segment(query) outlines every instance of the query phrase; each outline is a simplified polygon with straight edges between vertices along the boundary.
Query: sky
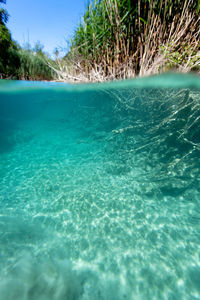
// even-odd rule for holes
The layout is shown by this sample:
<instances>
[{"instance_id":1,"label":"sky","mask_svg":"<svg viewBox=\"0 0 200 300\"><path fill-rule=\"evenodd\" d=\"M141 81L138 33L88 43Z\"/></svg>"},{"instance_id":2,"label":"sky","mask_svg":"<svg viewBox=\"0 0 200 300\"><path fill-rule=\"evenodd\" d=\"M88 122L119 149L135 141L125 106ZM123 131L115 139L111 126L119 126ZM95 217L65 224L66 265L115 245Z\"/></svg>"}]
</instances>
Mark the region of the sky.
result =
<instances>
[{"instance_id":1,"label":"sky","mask_svg":"<svg viewBox=\"0 0 200 300\"><path fill-rule=\"evenodd\" d=\"M7 2L4 6L7 10L10 16L7 25L11 32L13 39L20 43L21 46L29 42L33 46L38 40L44 47L44 51L45 51L52 55L53 52L56 47L60 49L67 48L67 42L72 37L76 27L79 23L85 11L87 0L13 0L7 0Z\"/></svg>"}]
</instances>

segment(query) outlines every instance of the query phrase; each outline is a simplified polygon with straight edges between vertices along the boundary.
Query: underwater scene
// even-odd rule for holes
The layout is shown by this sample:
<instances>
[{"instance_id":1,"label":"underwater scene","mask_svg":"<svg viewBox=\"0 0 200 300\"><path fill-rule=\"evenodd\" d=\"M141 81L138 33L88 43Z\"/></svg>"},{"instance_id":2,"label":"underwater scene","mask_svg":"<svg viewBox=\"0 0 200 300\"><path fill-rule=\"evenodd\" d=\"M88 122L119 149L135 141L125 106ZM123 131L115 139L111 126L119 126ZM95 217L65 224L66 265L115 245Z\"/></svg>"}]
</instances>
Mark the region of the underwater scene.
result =
<instances>
[{"instance_id":1,"label":"underwater scene","mask_svg":"<svg viewBox=\"0 0 200 300\"><path fill-rule=\"evenodd\" d=\"M192 75L169 74L142 79L102 84L80 85L70 85L59 83L0 81L0 300L6 300L126 300L195 300L200 299L200 79Z\"/></svg>"}]
</instances>

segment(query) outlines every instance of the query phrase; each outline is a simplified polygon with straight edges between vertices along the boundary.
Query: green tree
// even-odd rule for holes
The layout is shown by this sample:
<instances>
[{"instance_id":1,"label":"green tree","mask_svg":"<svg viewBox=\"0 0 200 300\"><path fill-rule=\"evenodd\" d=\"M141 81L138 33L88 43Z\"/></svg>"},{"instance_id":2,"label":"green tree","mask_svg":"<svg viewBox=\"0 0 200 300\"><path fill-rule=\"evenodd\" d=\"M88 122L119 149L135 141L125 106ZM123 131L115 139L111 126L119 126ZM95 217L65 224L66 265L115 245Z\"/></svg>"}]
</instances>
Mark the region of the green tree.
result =
<instances>
[{"instance_id":1,"label":"green tree","mask_svg":"<svg viewBox=\"0 0 200 300\"><path fill-rule=\"evenodd\" d=\"M27 80L40 80L44 79L49 80L53 79L53 72L49 67L46 61L47 59L46 55L43 51L43 45L38 41L32 50L30 45L29 45L23 49L12 39L11 34L6 25L9 16L7 11L1 7L2 4L6 4L6 0L0 0L0 79L3 78L26 79Z\"/></svg>"},{"instance_id":2,"label":"green tree","mask_svg":"<svg viewBox=\"0 0 200 300\"><path fill-rule=\"evenodd\" d=\"M1 7L0 8L0 24L4 24L5 26L5 24L8 20L9 15L8 14L7 10L6 10ZM6 0L0 0L0 4L6 4Z\"/></svg>"},{"instance_id":3,"label":"green tree","mask_svg":"<svg viewBox=\"0 0 200 300\"><path fill-rule=\"evenodd\" d=\"M33 50L36 54L41 56L44 57L45 55L43 51L44 47L44 45L42 45L40 41L37 41L34 46L33 49Z\"/></svg>"},{"instance_id":4,"label":"green tree","mask_svg":"<svg viewBox=\"0 0 200 300\"><path fill-rule=\"evenodd\" d=\"M18 54L17 49L18 51L18 46L12 39L11 34L7 27L6 28L6 23L8 20L8 16L9 16L7 11L1 7L0 8L0 78L12 77L16 77L17 75L17 68L19 67L19 63L20 63ZM6 4L6 0L0 0L0 4Z\"/></svg>"}]
</instances>

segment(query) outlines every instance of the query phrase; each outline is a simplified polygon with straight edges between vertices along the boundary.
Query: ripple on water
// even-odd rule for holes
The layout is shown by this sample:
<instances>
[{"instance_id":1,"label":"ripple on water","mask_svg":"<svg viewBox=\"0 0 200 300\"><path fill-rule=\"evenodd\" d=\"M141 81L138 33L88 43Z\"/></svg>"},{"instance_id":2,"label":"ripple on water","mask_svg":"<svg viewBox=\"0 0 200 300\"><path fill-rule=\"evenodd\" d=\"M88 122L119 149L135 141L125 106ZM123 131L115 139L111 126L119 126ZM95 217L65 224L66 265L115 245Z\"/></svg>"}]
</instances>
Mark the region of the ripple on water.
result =
<instances>
[{"instance_id":1,"label":"ripple on water","mask_svg":"<svg viewBox=\"0 0 200 300\"><path fill-rule=\"evenodd\" d=\"M190 90L132 89L125 87L109 94L109 87L107 91L57 91L52 89L51 93L39 91L19 92L6 96L4 91L5 105L12 106L14 100L21 103L28 98L30 102L21 109L11 109L12 125L4 123L4 137L0 139L3 151L0 150L0 225L1 229L0 242L0 295L5 299L53 299L57 300L68 299L107 299L111 300L132 299L200 299L200 234L199 201L200 197L199 172L200 159L199 152L199 91ZM12 148L5 146L7 137L12 144ZM9 108L3 110L9 114Z\"/></svg>"}]
</instances>

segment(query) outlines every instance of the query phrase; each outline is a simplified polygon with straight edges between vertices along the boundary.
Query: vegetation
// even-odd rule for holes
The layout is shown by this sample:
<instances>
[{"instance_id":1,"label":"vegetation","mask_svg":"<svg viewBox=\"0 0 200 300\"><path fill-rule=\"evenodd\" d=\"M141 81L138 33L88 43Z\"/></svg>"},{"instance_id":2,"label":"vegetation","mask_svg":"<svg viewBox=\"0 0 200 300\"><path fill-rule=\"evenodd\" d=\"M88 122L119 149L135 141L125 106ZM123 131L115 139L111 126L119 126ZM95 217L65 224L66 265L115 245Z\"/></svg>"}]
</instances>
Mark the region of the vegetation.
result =
<instances>
[{"instance_id":1,"label":"vegetation","mask_svg":"<svg viewBox=\"0 0 200 300\"><path fill-rule=\"evenodd\" d=\"M12 40L11 35L5 24L8 20L8 13L5 9L1 8L0 9L0 78L7 77L9 77L12 73L12 76L15 76L15 70L19 65L19 58L17 54L17 47L16 43ZM0 3L5 3L5 1L4 0L0 0ZM15 66L17 67L12 67Z\"/></svg>"},{"instance_id":2,"label":"vegetation","mask_svg":"<svg viewBox=\"0 0 200 300\"><path fill-rule=\"evenodd\" d=\"M107 79L122 78L127 78L147 74L156 73L174 68L183 71L196 70L200 71L200 19L199 14L200 0L95 0L91 0L83 17L82 21L79 25L71 42L70 50L63 60L57 60L58 69L57 73L58 77L65 80L102 81Z\"/></svg>"},{"instance_id":3,"label":"vegetation","mask_svg":"<svg viewBox=\"0 0 200 300\"><path fill-rule=\"evenodd\" d=\"M82 20L76 30L73 38L71 42L69 51L64 58L60 59L57 54L55 61L51 60L43 51L43 46L37 42L33 49L29 47L21 48L12 38L6 24L8 20L8 13L5 9L1 8L2 4L6 4L6 0L0 0L0 78L11 78L31 80L50 80L54 78L56 73L58 80L70 81L101 81L127 78L149 74L159 73L173 69L185 72L192 70L200 72L200 0L90 0Z\"/></svg>"},{"instance_id":4,"label":"vegetation","mask_svg":"<svg viewBox=\"0 0 200 300\"><path fill-rule=\"evenodd\" d=\"M20 63L18 69L17 68L18 78L25 80L52 80L54 77L53 71L48 65L47 61L50 61L50 58L41 50L43 49L39 47L37 51L38 44L37 43L33 49L27 48L29 49L19 49L18 52L19 59ZM52 63L53 65L53 60Z\"/></svg>"},{"instance_id":5,"label":"vegetation","mask_svg":"<svg viewBox=\"0 0 200 300\"><path fill-rule=\"evenodd\" d=\"M50 80L54 78L54 72L48 65L46 61L50 60L47 56L43 51L43 47L38 42L32 50L29 45L29 47L23 49L12 39L11 34L6 26L7 21L9 16L7 11L0 7L0 78L24 79L29 80ZM7 0L0 0L0 4L5 4Z\"/></svg>"}]
</instances>

